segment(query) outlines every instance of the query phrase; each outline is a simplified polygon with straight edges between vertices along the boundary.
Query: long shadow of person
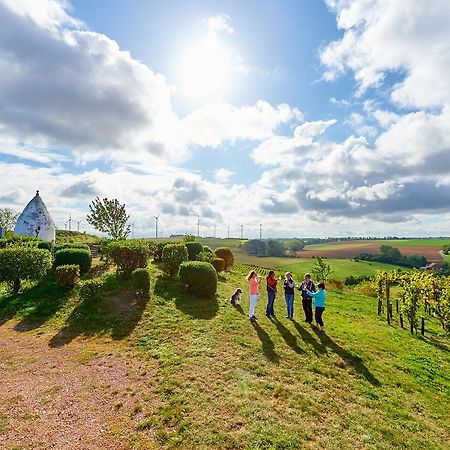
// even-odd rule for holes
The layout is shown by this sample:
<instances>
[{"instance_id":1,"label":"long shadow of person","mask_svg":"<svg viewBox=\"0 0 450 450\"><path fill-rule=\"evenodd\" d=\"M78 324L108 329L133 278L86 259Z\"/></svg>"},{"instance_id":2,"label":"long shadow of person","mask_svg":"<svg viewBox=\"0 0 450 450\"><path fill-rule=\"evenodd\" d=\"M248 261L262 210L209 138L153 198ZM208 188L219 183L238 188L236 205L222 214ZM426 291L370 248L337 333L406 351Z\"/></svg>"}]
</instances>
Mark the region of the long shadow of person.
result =
<instances>
[{"instance_id":1,"label":"long shadow of person","mask_svg":"<svg viewBox=\"0 0 450 450\"><path fill-rule=\"evenodd\" d=\"M255 321L251 321L252 325L256 331L260 340L261 340L263 353L268 360L274 363L279 363L279 356L275 351L275 347L273 342L267 332L261 328L261 326Z\"/></svg>"},{"instance_id":2,"label":"long shadow of person","mask_svg":"<svg viewBox=\"0 0 450 450\"><path fill-rule=\"evenodd\" d=\"M307 343L313 347L315 353L318 355L327 353L326 347L319 341L316 340L312 334L308 332L306 328L302 327L297 321L293 320L293 323L296 329L305 343Z\"/></svg>"},{"instance_id":3,"label":"long shadow of person","mask_svg":"<svg viewBox=\"0 0 450 450\"><path fill-rule=\"evenodd\" d=\"M305 350L300 347L297 343L297 338L290 332L288 328L286 328L275 316L272 322L276 325L277 329L281 335L288 346L298 354L302 353L306 353Z\"/></svg>"},{"instance_id":4,"label":"long shadow of person","mask_svg":"<svg viewBox=\"0 0 450 450\"><path fill-rule=\"evenodd\" d=\"M245 314L243 309L241 305L239 304L233 304L233 306L239 313L243 315Z\"/></svg>"}]
</instances>

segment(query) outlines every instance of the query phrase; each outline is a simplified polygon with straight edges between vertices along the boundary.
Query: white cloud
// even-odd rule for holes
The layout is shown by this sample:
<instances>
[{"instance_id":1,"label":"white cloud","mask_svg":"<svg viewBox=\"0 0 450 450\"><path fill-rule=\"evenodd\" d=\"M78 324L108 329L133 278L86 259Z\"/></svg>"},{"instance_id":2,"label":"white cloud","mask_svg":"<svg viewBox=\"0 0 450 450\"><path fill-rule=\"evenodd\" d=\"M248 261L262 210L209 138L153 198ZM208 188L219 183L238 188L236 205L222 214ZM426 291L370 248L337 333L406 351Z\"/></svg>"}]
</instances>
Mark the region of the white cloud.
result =
<instances>
[{"instance_id":1,"label":"white cloud","mask_svg":"<svg viewBox=\"0 0 450 450\"><path fill-rule=\"evenodd\" d=\"M224 168L220 168L215 171L215 180L220 183L225 183L229 182L230 178L234 175L234 172Z\"/></svg>"}]
</instances>

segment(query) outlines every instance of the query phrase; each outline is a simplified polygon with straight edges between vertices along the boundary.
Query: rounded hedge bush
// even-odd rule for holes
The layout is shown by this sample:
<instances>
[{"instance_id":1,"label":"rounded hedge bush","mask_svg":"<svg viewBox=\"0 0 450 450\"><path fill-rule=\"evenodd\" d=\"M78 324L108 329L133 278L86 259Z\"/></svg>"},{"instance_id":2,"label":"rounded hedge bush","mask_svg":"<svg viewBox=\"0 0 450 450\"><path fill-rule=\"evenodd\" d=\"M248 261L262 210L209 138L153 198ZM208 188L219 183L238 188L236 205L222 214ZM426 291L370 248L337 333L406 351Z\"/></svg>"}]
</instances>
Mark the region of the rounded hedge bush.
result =
<instances>
[{"instance_id":1,"label":"rounded hedge bush","mask_svg":"<svg viewBox=\"0 0 450 450\"><path fill-rule=\"evenodd\" d=\"M59 250L76 248L77 249L82 249L91 251L88 245L84 243L73 243L67 242L65 243L56 244L54 247L55 252L59 251Z\"/></svg>"},{"instance_id":2,"label":"rounded hedge bush","mask_svg":"<svg viewBox=\"0 0 450 450\"><path fill-rule=\"evenodd\" d=\"M43 249L47 250L51 252L52 251L54 247L52 243L50 242L41 240L37 242L37 248L42 249Z\"/></svg>"},{"instance_id":3,"label":"rounded hedge bush","mask_svg":"<svg viewBox=\"0 0 450 450\"><path fill-rule=\"evenodd\" d=\"M167 242L157 242L153 252L153 257L154 261L158 262L162 261L163 254L163 250L166 245L170 243Z\"/></svg>"},{"instance_id":4,"label":"rounded hedge bush","mask_svg":"<svg viewBox=\"0 0 450 450\"><path fill-rule=\"evenodd\" d=\"M133 286L137 292L143 295L149 295L150 289L150 283L151 283L149 270L145 268L138 268L132 272L132 280Z\"/></svg>"},{"instance_id":5,"label":"rounded hedge bush","mask_svg":"<svg viewBox=\"0 0 450 450\"><path fill-rule=\"evenodd\" d=\"M35 247L22 246L18 245L12 245L0 250L0 281L7 282L11 287L14 293L19 292L21 285L21 281L28 280L32 280L36 281L43 278L52 266L52 257L51 253L44 249L39 249Z\"/></svg>"},{"instance_id":6,"label":"rounded hedge bush","mask_svg":"<svg viewBox=\"0 0 450 450\"><path fill-rule=\"evenodd\" d=\"M212 263L212 262L215 258L215 257L214 253L206 251L203 251L197 255L197 260L200 261Z\"/></svg>"},{"instance_id":7,"label":"rounded hedge bush","mask_svg":"<svg viewBox=\"0 0 450 450\"><path fill-rule=\"evenodd\" d=\"M86 301L93 301L98 299L101 287L103 286L104 282L103 278L98 277L93 279L87 280L84 282L80 290L80 298Z\"/></svg>"},{"instance_id":8,"label":"rounded hedge bush","mask_svg":"<svg viewBox=\"0 0 450 450\"><path fill-rule=\"evenodd\" d=\"M77 283L79 279L80 273L80 267L75 264L71 265L63 265L56 267L55 272L55 276L57 280L59 286L63 289L69 289L74 287Z\"/></svg>"},{"instance_id":9,"label":"rounded hedge bush","mask_svg":"<svg viewBox=\"0 0 450 450\"><path fill-rule=\"evenodd\" d=\"M181 280L191 292L201 297L212 298L216 295L218 279L216 270L210 263L199 261L189 261L181 264L179 270L179 276Z\"/></svg>"},{"instance_id":10,"label":"rounded hedge bush","mask_svg":"<svg viewBox=\"0 0 450 450\"><path fill-rule=\"evenodd\" d=\"M234 263L234 257L233 253L231 249L227 247L220 247L215 250L215 254L217 258L222 258L225 262L225 266L224 270L228 271L229 270L233 267Z\"/></svg>"},{"instance_id":11,"label":"rounded hedge bush","mask_svg":"<svg viewBox=\"0 0 450 450\"><path fill-rule=\"evenodd\" d=\"M181 263L188 261L188 253L187 249L185 245L180 243L174 243L172 244L167 244L164 246L162 258L163 266L164 270L172 276L175 276L178 272Z\"/></svg>"},{"instance_id":12,"label":"rounded hedge bush","mask_svg":"<svg viewBox=\"0 0 450 450\"><path fill-rule=\"evenodd\" d=\"M203 251L203 246L201 243L197 242L185 242L184 246L185 245L187 249L188 253L188 257L190 261L192 261L196 260L198 255Z\"/></svg>"},{"instance_id":13,"label":"rounded hedge bush","mask_svg":"<svg viewBox=\"0 0 450 450\"><path fill-rule=\"evenodd\" d=\"M129 278L134 270L138 268L143 268L147 267L149 250L147 245L140 241L116 240L118 241L112 241L108 244L110 257L117 266L120 273L124 278Z\"/></svg>"},{"instance_id":14,"label":"rounded hedge bush","mask_svg":"<svg viewBox=\"0 0 450 450\"><path fill-rule=\"evenodd\" d=\"M207 252L212 254L214 253L210 246L206 245L204 245L203 248L203 252Z\"/></svg>"},{"instance_id":15,"label":"rounded hedge bush","mask_svg":"<svg viewBox=\"0 0 450 450\"><path fill-rule=\"evenodd\" d=\"M219 273L225 270L225 263L224 259L220 258L214 258L211 264L212 264L216 271Z\"/></svg>"},{"instance_id":16,"label":"rounded hedge bush","mask_svg":"<svg viewBox=\"0 0 450 450\"><path fill-rule=\"evenodd\" d=\"M57 267L63 265L70 265L75 264L80 267L80 273L83 274L89 272L92 262L92 256L90 251L82 248L65 248L55 252L55 257L54 266Z\"/></svg>"}]
</instances>

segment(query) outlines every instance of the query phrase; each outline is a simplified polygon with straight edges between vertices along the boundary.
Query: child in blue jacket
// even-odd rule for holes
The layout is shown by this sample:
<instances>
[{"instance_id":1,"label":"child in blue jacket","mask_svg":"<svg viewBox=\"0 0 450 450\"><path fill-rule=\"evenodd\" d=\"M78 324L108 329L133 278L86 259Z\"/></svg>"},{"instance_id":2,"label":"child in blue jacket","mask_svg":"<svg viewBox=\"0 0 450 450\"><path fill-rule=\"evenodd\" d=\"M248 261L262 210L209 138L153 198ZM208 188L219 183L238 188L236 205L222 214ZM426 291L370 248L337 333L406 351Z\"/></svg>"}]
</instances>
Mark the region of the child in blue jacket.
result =
<instances>
[{"instance_id":1,"label":"child in blue jacket","mask_svg":"<svg viewBox=\"0 0 450 450\"><path fill-rule=\"evenodd\" d=\"M305 288L306 292L310 296L314 299L315 309L315 319L318 326L321 332L324 332L324 323L322 317L326 304L327 293L325 289L325 285L322 281L318 285L318 292L311 292Z\"/></svg>"}]
</instances>

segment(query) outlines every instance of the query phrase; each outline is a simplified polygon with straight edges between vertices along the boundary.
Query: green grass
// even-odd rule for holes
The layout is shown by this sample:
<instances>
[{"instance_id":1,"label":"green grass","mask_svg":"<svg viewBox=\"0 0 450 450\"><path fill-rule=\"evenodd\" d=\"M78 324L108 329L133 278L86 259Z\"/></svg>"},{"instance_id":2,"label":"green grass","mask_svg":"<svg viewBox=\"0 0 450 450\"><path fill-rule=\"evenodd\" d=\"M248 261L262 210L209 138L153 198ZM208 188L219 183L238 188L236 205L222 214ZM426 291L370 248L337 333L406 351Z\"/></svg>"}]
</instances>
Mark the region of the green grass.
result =
<instances>
[{"instance_id":1,"label":"green grass","mask_svg":"<svg viewBox=\"0 0 450 450\"><path fill-rule=\"evenodd\" d=\"M156 405L150 405L137 392L135 400L142 418L136 424L136 433L150 432L159 448L218 449L296 449L300 448L347 449L445 449L450 438L450 418L448 411L450 396L450 344L436 323L427 317L427 337L413 336L397 325L397 316L391 328L376 312L376 299L349 292L330 291L324 318L328 334L322 335L302 323L302 315L297 296L294 322L284 319L284 302L279 295L275 304L277 320L269 320L264 317L265 298L262 294L257 309L258 322L253 324L247 318L248 292L243 272L237 271L220 278L217 299L201 300L187 294L179 282L162 274L158 266L151 264L152 298L144 306L136 307L130 323L112 307L119 292L127 292L127 284L109 275L109 285L100 302L88 305L79 301L76 291L51 312L37 296L52 293L50 285L22 294L23 306L20 298L3 296L0 301L0 314L23 323L25 317L45 317L38 327L59 334L65 329L91 337L90 345L96 336L127 337L127 345L143 357L157 361L157 370L148 381L159 397ZM238 285L244 289L242 307L231 307L228 298ZM121 336L116 335L122 327L128 327ZM33 295L38 306L33 306Z\"/></svg>"},{"instance_id":2,"label":"green grass","mask_svg":"<svg viewBox=\"0 0 450 450\"><path fill-rule=\"evenodd\" d=\"M306 272L310 272L314 266L316 261L315 259L264 257L245 256L238 255L237 261L243 264L247 264L276 269L277 271L284 272L289 271L296 275L302 275ZM397 269L399 266L376 262L360 261L356 261L345 259L326 259L326 261L331 267L333 271L330 277L342 280L349 275L360 276L369 276L374 275L377 270L388 270Z\"/></svg>"},{"instance_id":3,"label":"green grass","mask_svg":"<svg viewBox=\"0 0 450 450\"><path fill-rule=\"evenodd\" d=\"M333 243L317 244L306 246L304 250L335 250L339 248L344 249L344 248L359 247L370 245L374 245L378 246L385 245L389 245L397 248L413 246L422 247L436 247L440 249L445 244L450 243L450 239L402 239L400 240L358 240L338 242Z\"/></svg>"}]
</instances>

